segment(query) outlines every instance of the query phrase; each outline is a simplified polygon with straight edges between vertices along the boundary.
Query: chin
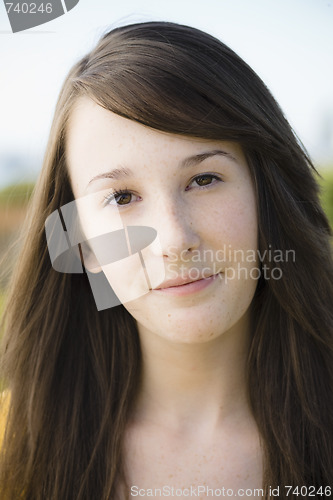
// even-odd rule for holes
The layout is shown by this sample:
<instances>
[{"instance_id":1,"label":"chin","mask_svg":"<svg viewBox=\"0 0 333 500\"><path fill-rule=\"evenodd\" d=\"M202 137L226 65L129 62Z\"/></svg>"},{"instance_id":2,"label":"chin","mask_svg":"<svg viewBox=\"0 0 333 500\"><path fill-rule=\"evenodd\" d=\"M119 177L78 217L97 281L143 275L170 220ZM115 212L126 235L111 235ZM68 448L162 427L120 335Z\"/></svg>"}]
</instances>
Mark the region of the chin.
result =
<instances>
[{"instance_id":1,"label":"chin","mask_svg":"<svg viewBox=\"0 0 333 500\"><path fill-rule=\"evenodd\" d=\"M179 344L201 344L213 341L219 338L223 339L229 336L230 332L238 331L243 324L246 316L239 318L234 318L233 322L228 315L207 314L203 315L197 315L193 313L181 314L179 310L171 313L160 314L154 321L150 318L139 317L141 315L135 314L140 335L153 334L166 341ZM133 316L135 315L130 311Z\"/></svg>"}]
</instances>

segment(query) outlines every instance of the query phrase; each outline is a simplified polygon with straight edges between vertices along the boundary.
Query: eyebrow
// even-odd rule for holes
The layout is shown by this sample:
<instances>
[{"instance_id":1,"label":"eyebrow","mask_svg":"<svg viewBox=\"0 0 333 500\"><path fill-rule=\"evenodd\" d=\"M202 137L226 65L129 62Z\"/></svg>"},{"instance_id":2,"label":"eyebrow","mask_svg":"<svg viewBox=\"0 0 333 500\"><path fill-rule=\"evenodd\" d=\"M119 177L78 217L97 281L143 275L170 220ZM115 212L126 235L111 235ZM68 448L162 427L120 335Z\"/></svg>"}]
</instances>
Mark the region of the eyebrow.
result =
<instances>
[{"instance_id":1,"label":"eyebrow","mask_svg":"<svg viewBox=\"0 0 333 500\"><path fill-rule=\"evenodd\" d=\"M236 158L228 152L221 150L213 150L206 152L201 153L185 158L180 163L180 168L187 168L192 167L197 164L202 162L211 157L216 156L223 156L228 158L236 162ZM104 179L113 179L118 180L124 177L129 177L134 175L134 172L130 168L124 167L120 167L110 171L99 174L91 179L88 184L87 187L93 182L97 180Z\"/></svg>"}]
</instances>

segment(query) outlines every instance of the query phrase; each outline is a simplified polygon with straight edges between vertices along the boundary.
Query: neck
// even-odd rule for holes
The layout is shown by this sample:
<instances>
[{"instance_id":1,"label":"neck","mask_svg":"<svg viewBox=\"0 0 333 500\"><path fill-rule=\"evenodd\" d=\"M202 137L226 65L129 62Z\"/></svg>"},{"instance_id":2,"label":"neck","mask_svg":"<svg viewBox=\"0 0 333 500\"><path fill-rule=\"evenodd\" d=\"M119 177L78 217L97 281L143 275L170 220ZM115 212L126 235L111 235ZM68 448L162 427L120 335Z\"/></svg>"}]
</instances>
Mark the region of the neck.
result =
<instances>
[{"instance_id":1,"label":"neck","mask_svg":"<svg viewBox=\"0 0 333 500\"><path fill-rule=\"evenodd\" d=\"M134 411L135 418L141 421L160 423L173 428L188 430L192 427L197 428L215 428L228 418L239 416L250 413L247 401L246 380L246 364L248 349L248 340L249 327L247 318L243 318L240 322L222 335L213 340L200 343L175 343L138 326L143 359L142 373L138 395Z\"/></svg>"}]
</instances>

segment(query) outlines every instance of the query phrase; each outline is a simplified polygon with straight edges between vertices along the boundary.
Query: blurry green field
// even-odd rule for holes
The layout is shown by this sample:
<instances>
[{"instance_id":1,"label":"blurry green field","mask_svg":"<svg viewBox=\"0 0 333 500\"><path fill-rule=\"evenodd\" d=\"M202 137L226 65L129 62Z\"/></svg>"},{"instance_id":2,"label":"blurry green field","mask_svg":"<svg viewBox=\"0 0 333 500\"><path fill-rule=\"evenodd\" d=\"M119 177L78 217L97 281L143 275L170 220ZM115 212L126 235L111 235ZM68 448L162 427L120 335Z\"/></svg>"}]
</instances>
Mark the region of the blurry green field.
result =
<instances>
[{"instance_id":1,"label":"blurry green field","mask_svg":"<svg viewBox=\"0 0 333 500\"><path fill-rule=\"evenodd\" d=\"M22 183L20 184L11 185L1 190L0 191L0 205L5 205L10 207L26 205L32 193L34 187L34 183Z\"/></svg>"},{"instance_id":2,"label":"blurry green field","mask_svg":"<svg viewBox=\"0 0 333 500\"><path fill-rule=\"evenodd\" d=\"M323 207L329 219L332 229L333 227L333 167L324 170L320 172L323 178L320 180L321 190L321 199Z\"/></svg>"}]
</instances>

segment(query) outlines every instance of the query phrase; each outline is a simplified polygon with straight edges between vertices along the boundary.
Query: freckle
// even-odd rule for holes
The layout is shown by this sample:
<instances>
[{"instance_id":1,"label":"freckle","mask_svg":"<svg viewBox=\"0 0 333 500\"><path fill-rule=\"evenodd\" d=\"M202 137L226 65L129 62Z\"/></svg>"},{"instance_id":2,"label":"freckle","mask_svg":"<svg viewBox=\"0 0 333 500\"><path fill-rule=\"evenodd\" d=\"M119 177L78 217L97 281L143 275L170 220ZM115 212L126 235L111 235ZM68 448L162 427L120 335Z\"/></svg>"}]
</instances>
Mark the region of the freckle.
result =
<instances>
[{"instance_id":1,"label":"freckle","mask_svg":"<svg viewBox=\"0 0 333 500\"><path fill-rule=\"evenodd\" d=\"M172 478L173 476L173 474L171 474L170 473L169 478Z\"/></svg>"},{"instance_id":2,"label":"freckle","mask_svg":"<svg viewBox=\"0 0 333 500\"><path fill-rule=\"evenodd\" d=\"M168 314L168 317L171 317L171 314Z\"/></svg>"},{"instance_id":3,"label":"freckle","mask_svg":"<svg viewBox=\"0 0 333 500\"><path fill-rule=\"evenodd\" d=\"M210 337L213 336L213 332L212 334L211 332Z\"/></svg>"}]
</instances>

